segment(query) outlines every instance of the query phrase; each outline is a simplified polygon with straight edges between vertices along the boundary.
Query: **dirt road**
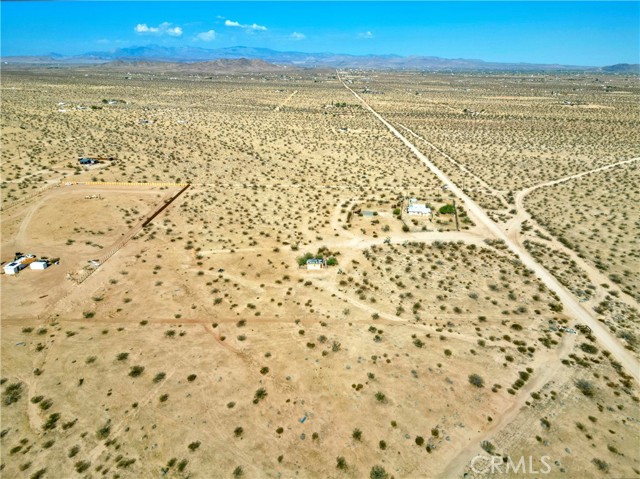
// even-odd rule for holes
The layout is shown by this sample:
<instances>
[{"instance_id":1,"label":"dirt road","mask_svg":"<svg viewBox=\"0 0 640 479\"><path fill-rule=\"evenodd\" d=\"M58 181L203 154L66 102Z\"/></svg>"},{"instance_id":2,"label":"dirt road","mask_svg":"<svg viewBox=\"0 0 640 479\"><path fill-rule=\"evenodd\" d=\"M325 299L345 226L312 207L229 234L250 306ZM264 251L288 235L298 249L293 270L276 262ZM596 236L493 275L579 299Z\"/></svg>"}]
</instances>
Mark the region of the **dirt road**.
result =
<instances>
[{"instance_id":1,"label":"dirt road","mask_svg":"<svg viewBox=\"0 0 640 479\"><path fill-rule=\"evenodd\" d=\"M468 212L477 222L482 224L492 233L495 238L502 240L505 244L522 262L526 267L533 271L548 288L556 294L562 303L566 314L590 327L594 335L603 348L607 349L612 355L636 381L640 382L640 364L636 359L597 319L593 313L584 309L575 296L559 283L557 279L541 265L522 247L511 239L504 230L491 220L481 207L470 198L405 137L394 127L372 108L354 91L345 84L338 72L338 77L342 84L347 89L382 123L401 141L444 183L449 184L449 190L462 200Z\"/></svg>"},{"instance_id":2,"label":"dirt road","mask_svg":"<svg viewBox=\"0 0 640 479\"><path fill-rule=\"evenodd\" d=\"M632 158L597 168L538 184L517 192L515 196L515 208L518 213L504 225L505 232L509 235L512 240L522 246L522 241L520 231L522 223L526 221L532 226L545 232L545 228L538 224L531 216L524 206L524 200L527 195L540 188L551 186L573 180L590 174L608 170L622 165L632 163L640 160L640 158ZM595 267L595 265L579 256L575 251L567 247L555 238L549 242L553 247L566 253L587 275L592 284L597 285L610 282L608 277ZM619 294L629 305L639 305L634 297L620 290ZM594 302L599 302L602 298L598 299L594 298L590 305Z\"/></svg>"}]
</instances>

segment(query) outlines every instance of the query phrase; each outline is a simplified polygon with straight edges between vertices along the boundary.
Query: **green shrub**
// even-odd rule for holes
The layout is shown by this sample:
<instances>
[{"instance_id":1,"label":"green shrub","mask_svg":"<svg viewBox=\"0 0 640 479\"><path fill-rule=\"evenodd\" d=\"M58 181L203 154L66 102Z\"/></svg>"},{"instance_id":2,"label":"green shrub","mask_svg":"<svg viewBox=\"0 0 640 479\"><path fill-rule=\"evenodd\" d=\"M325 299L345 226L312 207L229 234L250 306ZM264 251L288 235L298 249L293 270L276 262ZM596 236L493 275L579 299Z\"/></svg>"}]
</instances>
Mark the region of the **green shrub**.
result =
<instances>
[{"instance_id":1,"label":"green shrub","mask_svg":"<svg viewBox=\"0 0 640 479\"><path fill-rule=\"evenodd\" d=\"M448 204L444 205L438 210L440 214L453 214L455 213L455 209L452 204Z\"/></svg>"}]
</instances>

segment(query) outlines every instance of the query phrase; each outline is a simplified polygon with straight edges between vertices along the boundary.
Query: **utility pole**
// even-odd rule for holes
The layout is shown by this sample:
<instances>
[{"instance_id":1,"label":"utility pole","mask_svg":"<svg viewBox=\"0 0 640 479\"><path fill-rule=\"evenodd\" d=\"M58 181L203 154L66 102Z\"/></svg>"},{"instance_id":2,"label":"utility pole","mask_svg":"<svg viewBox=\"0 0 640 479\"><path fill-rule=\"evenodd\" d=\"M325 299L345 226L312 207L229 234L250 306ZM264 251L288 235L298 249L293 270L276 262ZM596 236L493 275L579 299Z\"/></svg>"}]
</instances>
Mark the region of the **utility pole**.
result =
<instances>
[{"instance_id":1,"label":"utility pole","mask_svg":"<svg viewBox=\"0 0 640 479\"><path fill-rule=\"evenodd\" d=\"M456 229L458 231L460 231L459 224L458 214L456 204L455 199L453 199L454 215L455 215Z\"/></svg>"}]
</instances>

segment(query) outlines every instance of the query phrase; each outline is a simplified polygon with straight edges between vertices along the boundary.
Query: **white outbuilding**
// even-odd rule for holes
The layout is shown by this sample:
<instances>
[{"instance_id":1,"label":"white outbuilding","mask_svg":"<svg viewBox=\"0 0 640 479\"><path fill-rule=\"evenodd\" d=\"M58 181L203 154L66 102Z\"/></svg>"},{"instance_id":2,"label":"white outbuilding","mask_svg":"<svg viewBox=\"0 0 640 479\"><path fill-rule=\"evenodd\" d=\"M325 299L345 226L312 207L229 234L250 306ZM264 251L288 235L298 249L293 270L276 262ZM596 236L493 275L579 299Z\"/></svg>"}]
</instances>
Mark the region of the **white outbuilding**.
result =
<instances>
[{"instance_id":1,"label":"white outbuilding","mask_svg":"<svg viewBox=\"0 0 640 479\"><path fill-rule=\"evenodd\" d=\"M309 270L319 270L324 268L325 267L325 263L324 259L319 259L311 258L306 261L306 269Z\"/></svg>"},{"instance_id":2,"label":"white outbuilding","mask_svg":"<svg viewBox=\"0 0 640 479\"><path fill-rule=\"evenodd\" d=\"M30 264L30 269L35 270L42 270L46 269L49 265L47 261L39 260L40 261L35 261Z\"/></svg>"}]
</instances>

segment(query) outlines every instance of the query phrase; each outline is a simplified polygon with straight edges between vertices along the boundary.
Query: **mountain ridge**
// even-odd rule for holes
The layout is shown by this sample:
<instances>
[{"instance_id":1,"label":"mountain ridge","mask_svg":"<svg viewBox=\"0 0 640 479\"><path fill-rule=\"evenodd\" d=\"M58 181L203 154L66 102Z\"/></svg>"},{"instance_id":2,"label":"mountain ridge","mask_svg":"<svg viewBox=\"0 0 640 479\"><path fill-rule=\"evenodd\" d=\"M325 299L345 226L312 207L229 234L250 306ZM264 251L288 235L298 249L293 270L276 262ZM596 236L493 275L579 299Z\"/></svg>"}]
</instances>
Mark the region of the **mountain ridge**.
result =
<instances>
[{"instance_id":1,"label":"mountain ridge","mask_svg":"<svg viewBox=\"0 0 640 479\"><path fill-rule=\"evenodd\" d=\"M153 44L115 49L109 52L92 51L79 55L67 56L56 53L33 56L20 56L2 57L2 63L41 64L97 64L120 60L183 63L190 63L223 60L260 60L269 64L303 68L352 68L408 70L469 70L487 71L492 70L531 71L596 71L606 73L640 73L640 64L619 64L601 67L593 66L530 63L524 62L491 62L478 59L456 58L452 59L433 56L403 56L394 54L380 55L376 54L358 55L324 52L311 53L292 51L283 52L266 48L238 46L210 49L195 47L167 47Z\"/></svg>"}]
</instances>

